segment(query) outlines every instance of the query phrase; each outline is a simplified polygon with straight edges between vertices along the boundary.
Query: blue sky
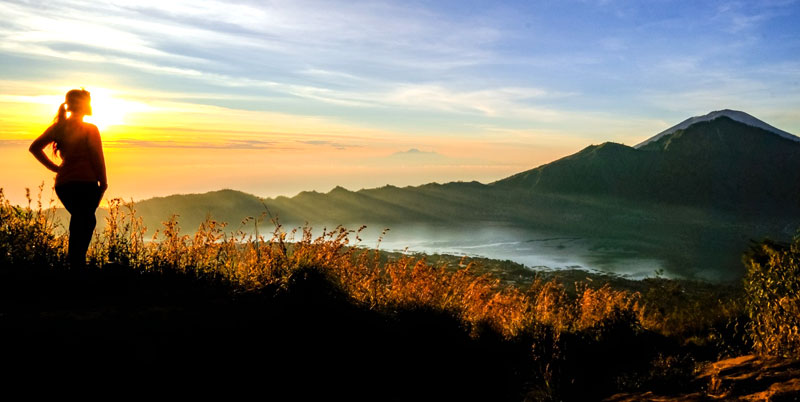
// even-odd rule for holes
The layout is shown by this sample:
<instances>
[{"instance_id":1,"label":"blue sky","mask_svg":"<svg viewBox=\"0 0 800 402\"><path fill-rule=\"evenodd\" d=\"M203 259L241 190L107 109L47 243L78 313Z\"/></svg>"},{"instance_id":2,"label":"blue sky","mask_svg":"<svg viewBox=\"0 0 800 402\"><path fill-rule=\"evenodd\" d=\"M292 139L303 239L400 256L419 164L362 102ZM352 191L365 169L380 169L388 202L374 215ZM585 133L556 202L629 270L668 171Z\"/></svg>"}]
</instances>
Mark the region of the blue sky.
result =
<instances>
[{"instance_id":1,"label":"blue sky","mask_svg":"<svg viewBox=\"0 0 800 402\"><path fill-rule=\"evenodd\" d=\"M783 130L800 134L800 18L798 1L516 1L496 2L474 1L68 1L56 0L40 3L5 0L0 4L0 92L5 102L23 102L20 97L49 95L46 84L112 88L127 99L154 106L159 102L184 105L182 111L212 107L223 121L225 111L265 113L287 117L277 131L293 131L291 116L340 128L305 133L307 145L350 142L390 155L412 148L439 153L461 166L473 166L437 176L441 163L406 184L474 178L487 181L564 156L592 143L614 141L632 145L688 117L726 108L744 110ZM249 191L273 194L291 193L297 189L276 190L267 184ZM332 178L307 185L318 190L336 185ZM504 157L499 144L527 151ZM233 146L242 142L233 133L217 132ZM379 180L350 181L351 188L379 184ZM368 144L366 138L383 137L382 146ZM140 143L150 147L160 139L155 136ZM481 174L478 166L491 166ZM273 123L265 116L264 127Z\"/></svg>"}]
</instances>

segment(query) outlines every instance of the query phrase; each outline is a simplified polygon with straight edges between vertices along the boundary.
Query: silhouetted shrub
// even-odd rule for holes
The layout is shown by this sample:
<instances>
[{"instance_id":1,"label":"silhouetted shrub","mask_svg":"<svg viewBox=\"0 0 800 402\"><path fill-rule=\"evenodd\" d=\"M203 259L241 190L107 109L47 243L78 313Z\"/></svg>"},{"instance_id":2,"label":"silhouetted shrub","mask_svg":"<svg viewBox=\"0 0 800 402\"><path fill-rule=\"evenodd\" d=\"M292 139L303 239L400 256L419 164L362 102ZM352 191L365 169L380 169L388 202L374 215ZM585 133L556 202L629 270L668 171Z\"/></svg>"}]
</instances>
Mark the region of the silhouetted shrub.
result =
<instances>
[{"instance_id":1,"label":"silhouetted shrub","mask_svg":"<svg viewBox=\"0 0 800 402\"><path fill-rule=\"evenodd\" d=\"M800 236L797 236L791 244L785 245L769 241L765 241L754 246L744 259L746 270L744 285L747 298L747 310L750 320L748 331L753 344L754 351L760 354L797 357L800 353Z\"/></svg>"},{"instance_id":2,"label":"silhouetted shrub","mask_svg":"<svg viewBox=\"0 0 800 402\"><path fill-rule=\"evenodd\" d=\"M55 234L57 223L54 218L53 200L46 208L42 202L43 184L39 190L34 209L30 190L26 189L27 206L23 207L12 205L0 188L0 262L9 264L22 261L35 262L40 265L53 265L59 263L66 254L66 238Z\"/></svg>"}]
</instances>

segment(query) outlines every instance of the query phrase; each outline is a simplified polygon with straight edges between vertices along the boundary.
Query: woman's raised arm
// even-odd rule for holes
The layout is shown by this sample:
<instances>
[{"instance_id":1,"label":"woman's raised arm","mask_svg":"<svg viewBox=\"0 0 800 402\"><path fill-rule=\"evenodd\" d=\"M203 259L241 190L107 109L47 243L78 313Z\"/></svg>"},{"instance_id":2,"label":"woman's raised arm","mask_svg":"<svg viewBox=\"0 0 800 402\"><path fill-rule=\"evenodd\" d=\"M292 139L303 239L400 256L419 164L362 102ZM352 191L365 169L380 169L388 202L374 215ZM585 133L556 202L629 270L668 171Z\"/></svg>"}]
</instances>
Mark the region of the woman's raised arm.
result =
<instances>
[{"instance_id":1,"label":"woman's raised arm","mask_svg":"<svg viewBox=\"0 0 800 402\"><path fill-rule=\"evenodd\" d=\"M44 151L45 147L54 141L52 136L53 126L50 126L45 132L33 141L29 148L29 150L40 163L50 170L57 173L60 167L47 157Z\"/></svg>"}]
</instances>

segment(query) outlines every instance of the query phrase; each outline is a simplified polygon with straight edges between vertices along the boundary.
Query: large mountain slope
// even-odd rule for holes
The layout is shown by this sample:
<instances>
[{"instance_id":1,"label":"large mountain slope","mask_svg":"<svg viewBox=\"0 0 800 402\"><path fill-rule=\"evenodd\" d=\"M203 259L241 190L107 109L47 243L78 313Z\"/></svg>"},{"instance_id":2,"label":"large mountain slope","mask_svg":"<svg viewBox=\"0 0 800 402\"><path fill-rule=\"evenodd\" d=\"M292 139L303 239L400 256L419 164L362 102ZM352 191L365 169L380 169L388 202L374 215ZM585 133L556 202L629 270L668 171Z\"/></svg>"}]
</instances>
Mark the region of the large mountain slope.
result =
<instances>
[{"instance_id":1,"label":"large mountain slope","mask_svg":"<svg viewBox=\"0 0 800 402\"><path fill-rule=\"evenodd\" d=\"M609 143L589 147L575 154L543 166L494 182L491 186L507 191L521 191L536 193L580 194L586 196L609 196L638 202L665 203L723 210L734 210L751 214L778 213L787 210L797 211L800 206L800 140L736 121L725 115L711 120L704 120L664 135L660 134L634 148L619 144Z\"/></svg>"}]
</instances>

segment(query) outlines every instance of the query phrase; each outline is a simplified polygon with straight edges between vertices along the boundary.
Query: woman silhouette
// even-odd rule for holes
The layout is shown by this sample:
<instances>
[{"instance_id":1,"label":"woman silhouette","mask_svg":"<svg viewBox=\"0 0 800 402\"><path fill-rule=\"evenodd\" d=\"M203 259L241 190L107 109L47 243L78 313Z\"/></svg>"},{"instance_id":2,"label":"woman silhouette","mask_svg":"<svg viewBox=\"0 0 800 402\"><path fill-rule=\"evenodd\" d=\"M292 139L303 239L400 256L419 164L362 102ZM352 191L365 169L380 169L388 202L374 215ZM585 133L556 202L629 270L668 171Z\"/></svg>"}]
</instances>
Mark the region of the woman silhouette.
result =
<instances>
[{"instance_id":1,"label":"woman silhouette","mask_svg":"<svg viewBox=\"0 0 800 402\"><path fill-rule=\"evenodd\" d=\"M66 94L66 102L62 103L53 124L40 136L34 140L29 149L36 159L51 171L56 172L55 185L56 194L71 215L69 226L68 260L71 266L83 266L86 261L86 255L96 223L95 212L107 187L106 171L100 135L96 126L82 121L84 116L92 114L90 93L82 89L73 89ZM52 144L54 156L60 156L62 163L58 165L48 158L43 150L48 144Z\"/></svg>"}]
</instances>

